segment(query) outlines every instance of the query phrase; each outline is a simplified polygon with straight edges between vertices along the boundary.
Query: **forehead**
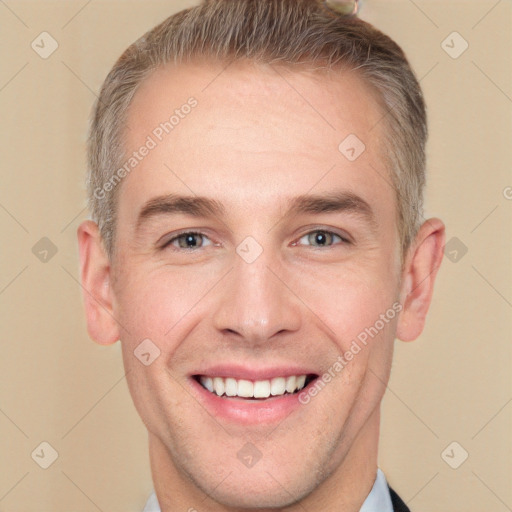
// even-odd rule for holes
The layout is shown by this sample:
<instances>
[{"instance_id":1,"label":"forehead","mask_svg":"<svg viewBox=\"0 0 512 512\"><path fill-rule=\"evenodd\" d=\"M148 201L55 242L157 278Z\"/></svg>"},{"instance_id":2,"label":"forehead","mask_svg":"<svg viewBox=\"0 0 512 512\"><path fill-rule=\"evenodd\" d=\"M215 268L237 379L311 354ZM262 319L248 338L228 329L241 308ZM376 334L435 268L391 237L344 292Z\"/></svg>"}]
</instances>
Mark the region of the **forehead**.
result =
<instances>
[{"instance_id":1,"label":"forehead","mask_svg":"<svg viewBox=\"0 0 512 512\"><path fill-rule=\"evenodd\" d=\"M161 67L142 83L135 95L127 114L126 145L128 156L150 140L152 148L122 182L122 197L133 206L152 196L178 192L201 195L213 195L226 204L260 200L262 204L275 204L279 197L303 194L315 186L315 191L328 190L341 184L347 189L369 195L382 194L393 203L382 155L382 112L372 91L356 73L347 71L330 75L296 70L289 68L239 61L230 64L199 62ZM358 153L365 149L354 161L352 148Z\"/></svg>"}]
</instances>

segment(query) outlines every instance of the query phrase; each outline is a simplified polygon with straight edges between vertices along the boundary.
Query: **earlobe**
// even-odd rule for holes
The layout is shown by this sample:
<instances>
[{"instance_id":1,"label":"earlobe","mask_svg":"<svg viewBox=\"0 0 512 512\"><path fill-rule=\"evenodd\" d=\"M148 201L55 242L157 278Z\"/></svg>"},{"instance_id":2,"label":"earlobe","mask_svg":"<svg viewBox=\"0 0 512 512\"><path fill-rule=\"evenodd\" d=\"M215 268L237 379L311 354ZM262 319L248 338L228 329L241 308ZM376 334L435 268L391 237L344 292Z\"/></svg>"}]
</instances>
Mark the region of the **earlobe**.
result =
<instances>
[{"instance_id":1,"label":"earlobe","mask_svg":"<svg viewBox=\"0 0 512 512\"><path fill-rule=\"evenodd\" d=\"M402 284L400 292L400 298L403 308L398 322L396 336L403 341L411 341L416 339L423 330L427 313L431 302L435 279L442 261L445 238L445 227L442 221L435 217L426 221L419 230L415 240L408 253L402 275Z\"/></svg>"},{"instance_id":2,"label":"earlobe","mask_svg":"<svg viewBox=\"0 0 512 512\"><path fill-rule=\"evenodd\" d=\"M80 224L77 233L79 247L80 269L80 276L83 294L88 332L91 338L98 343L105 345L115 343L119 338L119 326L114 317L113 306L113 291L111 286L110 263L105 253L97 224L93 221L87 220Z\"/></svg>"}]
</instances>

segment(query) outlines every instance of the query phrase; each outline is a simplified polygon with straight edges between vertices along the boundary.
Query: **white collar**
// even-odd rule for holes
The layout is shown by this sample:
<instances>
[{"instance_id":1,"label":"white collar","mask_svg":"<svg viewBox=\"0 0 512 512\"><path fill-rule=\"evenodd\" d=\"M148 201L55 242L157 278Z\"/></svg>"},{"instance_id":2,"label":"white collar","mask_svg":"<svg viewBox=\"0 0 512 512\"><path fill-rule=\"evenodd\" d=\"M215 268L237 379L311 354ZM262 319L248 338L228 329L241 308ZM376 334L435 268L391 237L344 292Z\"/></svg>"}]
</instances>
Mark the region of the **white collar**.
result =
<instances>
[{"instance_id":1,"label":"white collar","mask_svg":"<svg viewBox=\"0 0 512 512\"><path fill-rule=\"evenodd\" d=\"M365 500L359 512L393 512L393 508L387 482L384 473L378 468L375 482L369 494ZM161 512L156 495L153 491L148 499L142 512Z\"/></svg>"},{"instance_id":2,"label":"white collar","mask_svg":"<svg viewBox=\"0 0 512 512\"><path fill-rule=\"evenodd\" d=\"M378 467L376 479L372 488L372 489L361 507L360 512L394 512L388 485L384 474Z\"/></svg>"},{"instance_id":3,"label":"white collar","mask_svg":"<svg viewBox=\"0 0 512 512\"><path fill-rule=\"evenodd\" d=\"M157 498L155 492L153 491L149 497L144 508L142 512L161 512Z\"/></svg>"}]
</instances>

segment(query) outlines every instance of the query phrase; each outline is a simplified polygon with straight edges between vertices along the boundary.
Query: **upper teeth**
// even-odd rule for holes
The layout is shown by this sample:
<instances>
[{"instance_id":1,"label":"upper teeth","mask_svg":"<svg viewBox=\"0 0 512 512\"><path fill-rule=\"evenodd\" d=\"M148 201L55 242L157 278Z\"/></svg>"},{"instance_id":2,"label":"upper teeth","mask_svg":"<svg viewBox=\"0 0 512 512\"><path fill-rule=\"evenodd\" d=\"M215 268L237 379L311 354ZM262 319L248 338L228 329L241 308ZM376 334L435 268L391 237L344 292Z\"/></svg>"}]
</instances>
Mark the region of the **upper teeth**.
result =
<instances>
[{"instance_id":1,"label":"upper teeth","mask_svg":"<svg viewBox=\"0 0 512 512\"><path fill-rule=\"evenodd\" d=\"M292 393L303 388L306 380L306 375L299 376L279 377L268 380L252 381L241 379L201 376L199 380L204 387L211 392L215 392L219 396L225 395L230 397L235 396L247 398L266 398L271 395L274 396L283 395L285 392Z\"/></svg>"}]
</instances>

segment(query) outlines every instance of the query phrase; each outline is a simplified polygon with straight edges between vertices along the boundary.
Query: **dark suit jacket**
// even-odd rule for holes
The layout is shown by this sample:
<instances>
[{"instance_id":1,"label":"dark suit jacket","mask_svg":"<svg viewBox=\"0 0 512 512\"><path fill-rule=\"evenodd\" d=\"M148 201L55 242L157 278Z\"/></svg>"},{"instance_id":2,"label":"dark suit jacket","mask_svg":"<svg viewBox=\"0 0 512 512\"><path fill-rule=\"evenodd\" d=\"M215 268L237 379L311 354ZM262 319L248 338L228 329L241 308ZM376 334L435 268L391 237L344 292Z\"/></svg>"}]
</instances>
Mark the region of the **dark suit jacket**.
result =
<instances>
[{"instance_id":1,"label":"dark suit jacket","mask_svg":"<svg viewBox=\"0 0 512 512\"><path fill-rule=\"evenodd\" d=\"M388 485L391 497L394 512L410 512L409 508L408 508L402 500L394 490Z\"/></svg>"}]
</instances>

